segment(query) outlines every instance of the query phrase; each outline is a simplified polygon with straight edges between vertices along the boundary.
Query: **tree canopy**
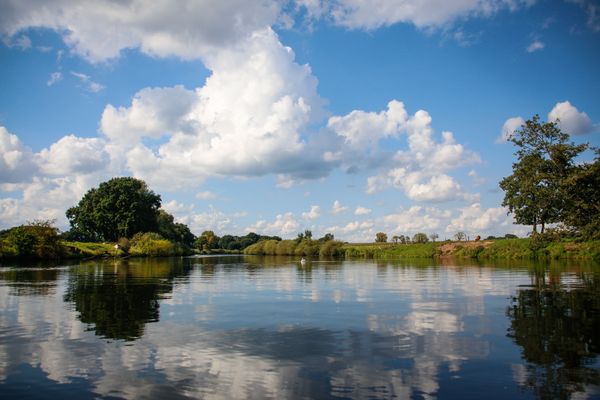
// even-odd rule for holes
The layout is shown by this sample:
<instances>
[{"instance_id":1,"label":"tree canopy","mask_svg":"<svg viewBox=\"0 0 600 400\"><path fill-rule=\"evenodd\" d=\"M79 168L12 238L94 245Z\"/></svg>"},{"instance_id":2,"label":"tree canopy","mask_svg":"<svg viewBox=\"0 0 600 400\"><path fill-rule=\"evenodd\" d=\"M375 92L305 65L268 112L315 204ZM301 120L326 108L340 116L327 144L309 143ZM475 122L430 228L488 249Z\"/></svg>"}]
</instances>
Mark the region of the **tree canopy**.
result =
<instances>
[{"instance_id":1,"label":"tree canopy","mask_svg":"<svg viewBox=\"0 0 600 400\"><path fill-rule=\"evenodd\" d=\"M73 230L90 240L116 241L120 237L131 237L138 232L158 231L159 209L161 205L161 197L148 188L145 182L131 177L118 177L102 183L98 187L89 190L75 207L69 208L66 214Z\"/></svg>"},{"instance_id":2,"label":"tree canopy","mask_svg":"<svg viewBox=\"0 0 600 400\"><path fill-rule=\"evenodd\" d=\"M538 224L543 232L546 224L561 222L568 207L566 192L570 188L566 184L568 179L576 169L574 159L587 148L587 144L577 145L569 141L569 135L561 131L556 122L541 122L539 116L535 115L531 120L526 121L524 125L511 136L509 140L517 147L517 162L513 163L513 174L501 180L500 187L506 192L502 205L508 207L510 213L514 213L515 221L520 224L533 226L533 232L537 232Z\"/></svg>"},{"instance_id":3,"label":"tree canopy","mask_svg":"<svg viewBox=\"0 0 600 400\"><path fill-rule=\"evenodd\" d=\"M379 243L383 243L387 242L387 234L383 232L377 232L376 235L375 242Z\"/></svg>"}]
</instances>

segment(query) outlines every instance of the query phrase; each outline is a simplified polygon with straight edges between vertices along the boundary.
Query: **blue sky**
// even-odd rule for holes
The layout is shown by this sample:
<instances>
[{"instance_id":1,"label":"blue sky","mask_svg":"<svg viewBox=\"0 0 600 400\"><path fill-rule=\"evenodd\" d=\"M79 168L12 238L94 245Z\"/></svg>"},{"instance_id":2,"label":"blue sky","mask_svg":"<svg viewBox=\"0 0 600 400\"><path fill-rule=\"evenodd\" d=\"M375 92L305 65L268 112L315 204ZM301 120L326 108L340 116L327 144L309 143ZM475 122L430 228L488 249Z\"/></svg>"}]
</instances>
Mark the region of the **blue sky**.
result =
<instances>
[{"instance_id":1,"label":"blue sky","mask_svg":"<svg viewBox=\"0 0 600 400\"><path fill-rule=\"evenodd\" d=\"M291 237L308 228L318 236L330 231L344 240L372 241L379 230L395 235L424 232L450 238L459 230L473 236L509 233L526 234L528 227L517 226L501 206L503 195L496 183L510 173L514 149L501 138L537 113L545 120L557 118L575 141L600 145L600 3L586 0L556 1L512 0L416 1L310 0L282 1L182 1L175 9L169 1L77 2L54 0L43 3L7 1L0 6L0 189L0 227L4 228L35 219L54 219L63 230L69 226L63 213L89 189L114 176L134 176L145 180L163 198L163 207L198 233L210 228L218 234L256 232Z\"/></svg>"}]
</instances>

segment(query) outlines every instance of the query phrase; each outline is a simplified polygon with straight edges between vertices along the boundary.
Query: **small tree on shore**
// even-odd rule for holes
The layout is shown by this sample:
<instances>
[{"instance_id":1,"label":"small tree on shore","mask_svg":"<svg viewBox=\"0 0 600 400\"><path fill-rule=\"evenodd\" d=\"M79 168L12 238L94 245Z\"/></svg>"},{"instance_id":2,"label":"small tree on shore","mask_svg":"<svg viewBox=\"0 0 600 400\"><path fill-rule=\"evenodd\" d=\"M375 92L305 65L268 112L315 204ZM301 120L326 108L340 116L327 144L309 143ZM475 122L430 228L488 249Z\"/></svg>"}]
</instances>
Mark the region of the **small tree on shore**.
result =
<instances>
[{"instance_id":1,"label":"small tree on shore","mask_svg":"<svg viewBox=\"0 0 600 400\"><path fill-rule=\"evenodd\" d=\"M376 235L375 242L379 243L383 243L387 242L387 234L383 232L377 232Z\"/></svg>"},{"instance_id":2,"label":"small tree on shore","mask_svg":"<svg viewBox=\"0 0 600 400\"><path fill-rule=\"evenodd\" d=\"M424 243L428 242L428 238L426 234L424 233L418 232L420 233L416 233L413 237L413 242L416 243Z\"/></svg>"},{"instance_id":3,"label":"small tree on shore","mask_svg":"<svg viewBox=\"0 0 600 400\"><path fill-rule=\"evenodd\" d=\"M454 237L456 241L465 241L467 238L466 232L460 231L456 233Z\"/></svg>"}]
</instances>

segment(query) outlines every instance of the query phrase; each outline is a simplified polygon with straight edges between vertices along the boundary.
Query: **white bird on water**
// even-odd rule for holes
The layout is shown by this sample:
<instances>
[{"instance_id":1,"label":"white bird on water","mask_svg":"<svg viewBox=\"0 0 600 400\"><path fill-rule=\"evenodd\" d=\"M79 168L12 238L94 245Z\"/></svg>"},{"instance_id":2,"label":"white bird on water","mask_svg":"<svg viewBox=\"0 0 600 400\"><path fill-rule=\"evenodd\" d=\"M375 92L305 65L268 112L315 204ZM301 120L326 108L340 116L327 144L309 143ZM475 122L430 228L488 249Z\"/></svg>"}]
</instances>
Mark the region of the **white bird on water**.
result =
<instances>
[{"instance_id":1,"label":"white bird on water","mask_svg":"<svg viewBox=\"0 0 600 400\"><path fill-rule=\"evenodd\" d=\"M304 257L302 258L301 258L300 262L303 266L306 262L306 259Z\"/></svg>"}]
</instances>

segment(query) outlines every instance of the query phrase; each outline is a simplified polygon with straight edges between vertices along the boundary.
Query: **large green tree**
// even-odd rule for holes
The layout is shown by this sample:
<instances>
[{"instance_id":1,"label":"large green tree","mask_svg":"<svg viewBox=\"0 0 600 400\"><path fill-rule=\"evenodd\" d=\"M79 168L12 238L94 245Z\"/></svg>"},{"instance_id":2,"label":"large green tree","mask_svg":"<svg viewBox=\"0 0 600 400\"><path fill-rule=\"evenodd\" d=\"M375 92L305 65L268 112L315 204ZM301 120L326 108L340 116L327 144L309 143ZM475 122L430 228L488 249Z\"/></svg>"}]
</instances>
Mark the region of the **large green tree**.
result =
<instances>
[{"instance_id":1,"label":"large green tree","mask_svg":"<svg viewBox=\"0 0 600 400\"><path fill-rule=\"evenodd\" d=\"M517 148L516 152L517 162L513 163L513 174L501 180L500 187L506 192L502 205L507 207L514 215L516 222L520 224L533 226L533 232L537 232L538 224L543 232L546 224L551 223L561 222L565 210L567 205L564 193L566 180L575 168L574 159L587 148L587 144L577 145L569 141L569 135L561 131L556 122L541 122L539 116L535 115L532 119L525 122L509 139Z\"/></svg>"},{"instance_id":2,"label":"large green tree","mask_svg":"<svg viewBox=\"0 0 600 400\"><path fill-rule=\"evenodd\" d=\"M119 177L100 184L98 188L90 189L76 206L68 209L66 214L73 230L81 233L90 239L110 241L115 241L120 237L131 237L138 232L158 231L158 220L161 197L148 188L144 181L129 177Z\"/></svg>"},{"instance_id":3,"label":"large green tree","mask_svg":"<svg viewBox=\"0 0 600 400\"><path fill-rule=\"evenodd\" d=\"M594 162L590 163L584 163L576 166L571 174L564 182L563 191L565 195L566 205L563 221L565 225L577 232L586 239L600 239L600 149L595 149L596 155Z\"/></svg>"}]
</instances>

